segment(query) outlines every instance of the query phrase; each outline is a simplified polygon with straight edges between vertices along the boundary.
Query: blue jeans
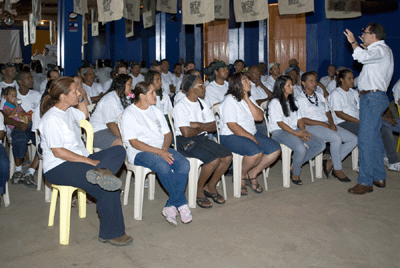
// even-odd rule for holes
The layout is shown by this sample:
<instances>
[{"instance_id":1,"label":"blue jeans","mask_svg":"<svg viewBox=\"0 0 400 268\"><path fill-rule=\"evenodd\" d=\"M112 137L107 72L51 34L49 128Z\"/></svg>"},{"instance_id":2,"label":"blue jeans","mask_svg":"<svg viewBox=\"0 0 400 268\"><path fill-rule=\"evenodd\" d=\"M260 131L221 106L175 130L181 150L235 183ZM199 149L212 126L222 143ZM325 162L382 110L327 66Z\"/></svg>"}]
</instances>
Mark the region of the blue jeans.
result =
<instances>
[{"instance_id":1,"label":"blue jeans","mask_svg":"<svg viewBox=\"0 0 400 268\"><path fill-rule=\"evenodd\" d=\"M293 173L296 177L300 175L301 167L302 165L312 159L324 150L326 146L324 141L320 140L320 139L313 135L312 136L309 141L304 141L300 138L289 133L283 130L276 130L271 133L273 139L280 143L285 145L290 148L293 152ZM310 148L306 148L304 144L305 144ZM295 130L299 132L299 129Z\"/></svg>"},{"instance_id":2,"label":"blue jeans","mask_svg":"<svg viewBox=\"0 0 400 268\"><path fill-rule=\"evenodd\" d=\"M161 183L168 193L170 198L167 200L166 207L173 206L177 208L188 203L185 194L185 189L187 184L189 169L190 171L190 164L188 160L179 153L172 149L170 149L167 151L173 155L174 161L172 165L156 154L148 152L141 152L136 155L134 162L134 164L148 168L157 173Z\"/></svg>"},{"instance_id":3,"label":"blue jeans","mask_svg":"<svg viewBox=\"0 0 400 268\"><path fill-rule=\"evenodd\" d=\"M261 153L268 155L280 150L279 144L270 138L264 135L257 132L254 136L256 138L260 145L259 145L250 139L246 137L235 135L220 135L220 144L227 148L233 152L240 155L252 156Z\"/></svg>"},{"instance_id":4,"label":"blue jeans","mask_svg":"<svg viewBox=\"0 0 400 268\"><path fill-rule=\"evenodd\" d=\"M382 127L382 114L387 108L389 104L387 96L385 92L374 92L368 94L362 95L360 101L360 119L358 136L359 156L359 172L358 183L365 186L373 186L373 181L386 180L386 174L383 161L384 147L380 131Z\"/></svg>"},{"instance_id":5,"label":"blue jeans","mask_svg":"<svg viewBox=\"0 0 400 268\"><path fill-rule=\"evenodd\" d=\"M5 185L8 180L9 176L10 163L8 155L3 145L3 144L0 143L0 196L3 194L5 194Z\"/></svg>"},{"instance_id":6,"label":"blue jeans","mask_svg":"<svg viewBox=\"0 0 400 268\"><path fill-rule=\"evenodd\" d=\"M15 127L12 131L11 133L12 143L12 149L14 157L15 158L19 159L23 159L25 155L27 149L27 145L30 139L34 145L36 143L35 136L34 132L31 131L31 126L26 130L21 130Z\"/></svg>"},{"instance_id":7,"label":"blue jeans","mask_svg":"<svg viewBox=\"0 0 400 268\"><path fill-rule=\"evenodd\" d=\"M124 221L123 217L119 191L107 191L94 184L89 183L86 178L86 172L95 168L108 168L115 174L119 171L125 159L126 154L125 149L121 146L115 146L87 156L91 159L100 161L100 163L96 166L80 162L65 162L44 173L45 178L51 183L59 185L64 185L77 187L82 189L92 196L97 199L97 210L100 220L100 224L99 237L103 239L112 239L124 235L125 231Z\"/></svg>"},{"instance_id":8,"label":"blue jeans","mask_svg":"<svg viewBox=\"0 0 400 268\"><path fill-rule=\"evenodd\" d=\"M333 166L335 170L342 170L342 161L357 145L357 136L348 131L341 127L337 126L337 130L336 132L328 128L318 125L311 126L307 126L306 129L309 133L317 137L322 140L330 143L330 149L332 160Z\"/></svg>"}]
</instances>

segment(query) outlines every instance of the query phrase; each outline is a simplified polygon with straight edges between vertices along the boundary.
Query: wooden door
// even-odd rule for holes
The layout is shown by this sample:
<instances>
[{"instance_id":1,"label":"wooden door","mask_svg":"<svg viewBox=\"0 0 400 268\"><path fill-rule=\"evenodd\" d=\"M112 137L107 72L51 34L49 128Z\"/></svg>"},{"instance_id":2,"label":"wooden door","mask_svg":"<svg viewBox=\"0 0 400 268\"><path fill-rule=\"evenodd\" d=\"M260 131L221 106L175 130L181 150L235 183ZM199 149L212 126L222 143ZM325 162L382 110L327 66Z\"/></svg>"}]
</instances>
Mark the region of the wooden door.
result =
<instances>
[{"instance_id":1,"label":"wooden door","mask_svg":"<svg viewBox=\"0 0 400 268\"><path fill-rule=\"evenodd\" d=\"M288 61L293 58L298 59L300 70L306 71L306 27L305 14L289 15L284 15L280 16L279 13L278 4L270 4L269 9L269 63L276 62L281 64L280 69L282 73L285 69L289 67Z\"/></svg>"},{"instance_id":2,"label":"wooden door","mask_svg":"<svg viewBox=\"0 0 400 268\"><path fill-rule=\"evenodd\" d=\"M203 53L204 57L204 66L208 66L210 62L214 61L215 59L224 61L227 64L229 64L229 33L228 20L216 20L211 22L203 24L203 31L204 49Z\"/></svg>"}]
</instances>

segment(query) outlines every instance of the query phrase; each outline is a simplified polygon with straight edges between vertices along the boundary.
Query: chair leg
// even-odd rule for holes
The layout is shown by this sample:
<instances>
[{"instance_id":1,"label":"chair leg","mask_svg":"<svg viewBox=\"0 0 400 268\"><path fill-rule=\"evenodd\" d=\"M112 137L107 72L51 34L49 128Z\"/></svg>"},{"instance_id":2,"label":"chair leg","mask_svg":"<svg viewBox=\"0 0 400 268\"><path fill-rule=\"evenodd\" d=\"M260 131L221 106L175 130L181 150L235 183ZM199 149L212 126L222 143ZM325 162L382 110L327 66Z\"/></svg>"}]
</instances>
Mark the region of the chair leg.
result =
<instances>
[{"instance_id":1,"label":"chair leg","mask_svg":"<svg viewBox=\"0 0 400 268\"><path fill-rule=\"evenodd\" d=\"M242 162L243 158L241 155L233 153L233 187L234 197L239 198L241 197L241 182Z\"/></svg>"},{"instance_id":2,"label":"chair leg","mask_svg":"<svg viewBox=\"0 0 400 268\"><path fill-rule=\"evenodd\" d=\"M47 181L45 183L44 181L45 189L45 202L51 202L52 197L52 193L51 186Z\"/></svg>"},{"instance_id":3,"label":"chair leg","mask_svg":"<svg viewBox=\"0 0 400 268\"><path fill-rule=\"evenodd\" d=\"M54 221L56 205L58 196L58 189L54 188L53 188L51 201L50 205L50 209L49 216L48 226L52 226L54 225Z\"/></svg>"},{"instance_id":4,"label":"chair leg","mask_svg":"<svg viewBox=\"0 0 400 268\"><path fill-rule=\"evenodd\" d=\"M262 172L263 174L264 185L265 191L268 191L267 178L269 176L269 172L270 168L269 166L266 170L265 168Z\"/></svg>"},{"instance_id":5,"label":"chair leg","mask_svg":"<svg viewBox=\"0 0 400 268\"><path fill-rule=\"evenodd\" d=\"M130 187L130 184L132 175L132 171L131 170L127 170L126 180L125 182L124 199L124 203L123 203L125 206L128 205L128 199Z\"/></svg>"},{"instance_id":6,"label":"chair leg","mask_svg":"<svg viewBox=\"0 0 400 268\"><path fill-rule=\"evenodd\" d=\"M5 187L5 194L3 196L4 203L5 207L8 207L10 204L9 191L8 186L8 182L6 182Z\"/></svg>"},{"instance_id":7,"label":"chair leg","mask_svg":"<svg viewBox=\"0 0 400 268\"><path fill-rule=\"evenodd\" d=\"M352 153L352 168L355 172L357 170L358 166L359 150L357 145L353 150ZM399 139L400 141L400 138Z\"/></svg>"},{"instance_id":8,"label":"chair leg","mask_svg":"<svg viewBox=\"0 0 400 268\"><path fill-rule=\"evenodd\" d=\"M311 177L311 181L314 182L314 176L313 167L313 163L312 165L313 160L311 160L309 161L310 171Z\"/></svg>"},{"instance_id":9,"label":"chair leg","mask_svg":"<svg viewBox=\"0 0 400 268\"><path fill-rule=\"evenodd\" d=\"M60 244L65 245L69 245L70 223L71 203L73 190L71 190L75 188L69 187L71 188L63 188L60 192Z\"/></svg>"},{"instance_id":10,"label":"chair leg","mask_svg":"<svg viewBox=\"0 0 400 268\"><path fill-rule=\"evenodd\" d=\"M148 189L148 199L150 200L154 200L155 192L155 178L156 176L153 172L152 174L150 169L146 169L145 174L147 173L148 175L149 188ZM146 175L145 176L146 178Z\"/></svg>"},{"instance_id":11,"label":"chair leg","mask_svg":"<svg viewBox=\"0 0 400 268\"><path fill-rule=\"evenodd\" d=\"M37 187L37 191L40 191L41 189L42 182L43 178L43 171L42 167L43 161L41 158L39 161L39 166L37 172L38 172Z\"/></svg>"},{"instance_id":12,"label":"chair leg","mask_svg":"<svg viewBox=\"0 0 400 268\"><path fill-rule=\"evenodd\" d=\"M12 145L10 141L9 146L9 154L10 166L10 170L9 175L10 173L10 179L11 179L14 173L15 167L15 162L12 150Z\"/></svg>"},{"instance_id":13,"label":"chair leg","mask_svg":"<svg viewBox=\"0 0 400 268\"><path fill-rule=\"evenodd\" d=\"M190 168L188 178L188 204L190 208L196 208L197 189L197 185L199 173L199 169L198 160L194 158L189 158L190 166Z\"/></svg>"},{"instance_id":14,"label":"chair leg","mask_svg":"<svg viewBox=\"0 0 400 268\"><path fill-rule=\"evenodd\" d=\"M225 175L223 175L222 174L221 179L220 181L222 185L223 195L225 200L227 200L227 196L226 187Z\"/></svg>"},{"instance_id":15,"label":"chair leg","mask_svg":"<svg viewBox=\"0 0 400 268\"><path fill-rule=\"evenodd\" d=\"M288 188L290 187L290 165L291 153L291 149L288 147L282 144L281 143L282 154L281 152L282 160L282 165L283 183L283 187Z\"/></svg>"},{"instance_id":16,"label":"chair leg","mask_svg":"<svg viewBox=\"0 0 400 268\"><path fill-rule=\"evenodd\" d=\"M143 167L140 167L136 169L135 174L135 186L134 207L134 219L137 220L141 220L142 218L143 201L144 189L144 182L145 178L144 169Z\"/></svg>"},{"instance_id":17,"label":"chair leg","mask_svg":"<svg viewBox=\"0 0 400 268\"><path fill-rule=\"evenodd\" d=\"M84 190L80 189L78 189L78 194L79 212L79 217L82 218L86 218L86 192Z\"/></svg>"},{"instance_id":18,"label":"chair leg","mask_svg":"<svg viewBox=\"0 0 400 268\"><path fill-rule=\"evenodd\" d=\"M316 156L315 161L316 169L315 167L316 172L315 170L316 175L315 173L316 178L322 178L322 170L323 156L323 152L322 152Z\"/></svg>"}]
</instances>

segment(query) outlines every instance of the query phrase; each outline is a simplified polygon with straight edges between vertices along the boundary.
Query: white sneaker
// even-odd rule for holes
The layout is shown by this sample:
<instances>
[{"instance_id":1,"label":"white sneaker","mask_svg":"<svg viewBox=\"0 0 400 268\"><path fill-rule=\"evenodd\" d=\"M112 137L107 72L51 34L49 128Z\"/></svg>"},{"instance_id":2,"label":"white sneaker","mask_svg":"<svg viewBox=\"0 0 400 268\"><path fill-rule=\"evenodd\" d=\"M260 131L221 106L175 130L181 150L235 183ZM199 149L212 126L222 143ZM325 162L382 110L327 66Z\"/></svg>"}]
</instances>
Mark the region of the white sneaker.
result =
<instances>
[{"instance_id":1,"label":"white sneaker","mask_svg":"<svg viewBox=\"0 0 400 268\"><path fill-rule=\"evenodd\" d=\"M181 221L185 224L190 223L192 220L192 215L190 210L187 204L186 204L184 205L183 205L178 208L180 215Z\"/></svg>"},{"instance_id":2,"label":"white sneaker","mask_svg":"<svg viewBox=\"0 0 400 268\"><path fill-rule=\"evenodd\" d=\"M389 163L388 157L385 156L384 159L384 165L387 167L389 167L390 164Z\"/></svg>"},{"instance_id":3,"label":"white sneaker","mask_svg":"<svg viewBox=\"0 0 400 268\"><path fill-rule=\"evenodd\" d=\"M394 171L400 171L400 162L396 162L398 163L390 164L388 167L388 169Z\"/></svg>"},{"instance_id":4,"label":"white sneaker","mask_svg":"<svg viewBox=\"0 0 400 268\"><path fill-rule=\"evenodd\" d=\"M162 211L162 215L166 218L167 222L174 226L177 226L176 215L177 217L177 211L176 207L172 206L168 206L170 207L164 207Z\"/></svg>"}]
</instances>

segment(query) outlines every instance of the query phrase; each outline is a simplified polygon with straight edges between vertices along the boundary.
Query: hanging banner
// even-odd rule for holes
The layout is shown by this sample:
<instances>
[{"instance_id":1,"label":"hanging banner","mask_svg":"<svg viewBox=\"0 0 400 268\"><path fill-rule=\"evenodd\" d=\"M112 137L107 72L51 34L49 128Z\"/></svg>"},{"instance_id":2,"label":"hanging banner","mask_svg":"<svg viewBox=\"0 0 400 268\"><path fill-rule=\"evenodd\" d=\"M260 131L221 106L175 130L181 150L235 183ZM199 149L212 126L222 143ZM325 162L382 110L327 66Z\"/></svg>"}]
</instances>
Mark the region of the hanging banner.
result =
<instances>
[{"instance_id":1,"label":"hanging banner","mask_svg":"<svg viewBox=\"0 0 400 268\"><path fill-rule=\"evenodd\" d=\"M362 16L361 11L361 4L360 0L325 0L325 4L326 18L329 19L339 19L354 18Z\"/></svg>"},{"instance_id":2,"label":"hanging banner","mask_svg":"<svg viewBox=\"0 0 400 268\"><path fill-rule=\"evenodd\" d=\"M177 0L158 0L157 3L157 11L159 11L167 13L176 14L177 12Z\"/></svg>"},{"instance_id":3,"label":"hanging banner","mask_svg":"<svg viewBox=\"0 0 400 268\"><path fill-rule=\"evenodd\" d=\"M131 20L125 19L125 28L126 38L128 38L134 36L134 22Z\"/></svg>"},{"instance_id":4,"label":"hanging banner","mask_svg":"<svg viewBox=\"0 0 400 268\"><path fill-rule=\"evenodd\" d=\"M98 36L99 34L99 27L98 16L97 9L95 8L91 10L91 22L92 32L92 36Z\"/></svg>"},{"instance_id":5,"label":"hanging banner","mask_svg":"<svg viewBox=\"0 0 400 268\"><path fill-rule=\"evenodd\" d=\"M87 0L74 0L74 13L79 14L83 16L84 14L88 13L88 9Z\"/></svg>"},{"instance_id":6,"label":"hanging banner","mask_svg":"<svg viewBox=\"0 0 400 268\"><path fill-rule=\"evenodd\" d=\"M261 20L268 19L269 15L268 4L268 0L234 0L234 10L236 21L237 22L257 21Z\"/></svg>"},{"instance_id":7,"label":"hanging banner","mask_svg":"<svg viewBox=\"0 0 400 268\"><path fill-rule=\"evenodd\" d=\"M57 43L56 26L56 22L52 20L50 20L50 41L51 45L56 45Z\"/></svg>"},{"instance_id":8,"label":"hanging banner","mask_svg":"<svg viewBox=\"0 0 400 268\"><path fill-rule=\"evenodd\" d=\"M41 21L41 0L32 0L32 12L34 16L36 26L37 25L39 25Z\"/></svg>"},{"instance_id":9,"label":"hanging banner","mask_svg":"<svg viewBox=\"0 0 400 268\"><path fill-rule=\"evenodd\" d=\"M155 1L153 0L143 0L143 14L142 12L143 22L144 28L148 28L154 26L155 24Z\"/></svg>"},{"instance_id":10,"label":"hanging banner","mask_svg":"<svg viewBox=\"0 0 400 268\"><path fill-rule=\"evenodd\" d=\"M97 0L98 14L98 20L101 22L105 22L117 20L121 19L123 15L124 0Z\"/></svg>"},{"instance_id":11,"label":"hanging banner","mask_svg":"<svg viewBox=\"0 0 400 268\"><path fill-rule=\"evenodd\" d=\"M182 2L182 18L183 16L182 24L200 24L212 21L215 19L214 10L214 0L187 0Z\"/></svg>"},{"instance_id":12,"label":"hanging banner","mask_svg":"<svg viewBox=\"0 0 400 268\"><path fill-rule=\"evenodd\" d=\"M30 40L30 44L35 44L36 42L36 28L34 15L31 12L29 15L29 24Z\"/></svg>"},{"instance_id":13,"label":"hanging banner","mask_svg":"<svg viewBox=\"0 0 400 268\"><path fill-rule=\"evenodd\" d=\"M215 19L229 19L229 0L214 0L214 7Z\"/></svg>"},{"instance_id":14,"label":"hanging banner","mask_svg":"<svg viewBox=\"0 0 400 268\"><path fill-rule=\"evenodd\" d=\"M28 21L23 21L23 34L24 46L28 46L30 44L29 41L30 41L29 38L29 25Z\"/></svg>"},{"instance_id":15,"label":"hanging banner","mask_svg":"<svg viewBox=\"0 0 400 268\"><path fill-rule=\"evenodd\" d=\"M88 21L86 17L86 14L85 14L83 15L82 16L82 43L83 45L88 43L88 34L87 30L88 26Z\"/></svg>"},{"instance_id":16,"label":"hanging banner","mask_svg":"<svg viewBox=\"0 0 400 268\"><path fill-rule=\"evenodd\" d=\"M314 0L278 0L279 13L280 15L291 14L300 14L314 11Z\"/></svg>"},{"instance_id":17,"label":"hanging banner","mask_svg":"<svg viewBox=\"0 0 400 268\"><path fill-rule=\"evenodd\" d=\"M123 17L129 20L136 21L140 22L140 0L124 0L124 4Z\"/></svg>"}]
</instances>

